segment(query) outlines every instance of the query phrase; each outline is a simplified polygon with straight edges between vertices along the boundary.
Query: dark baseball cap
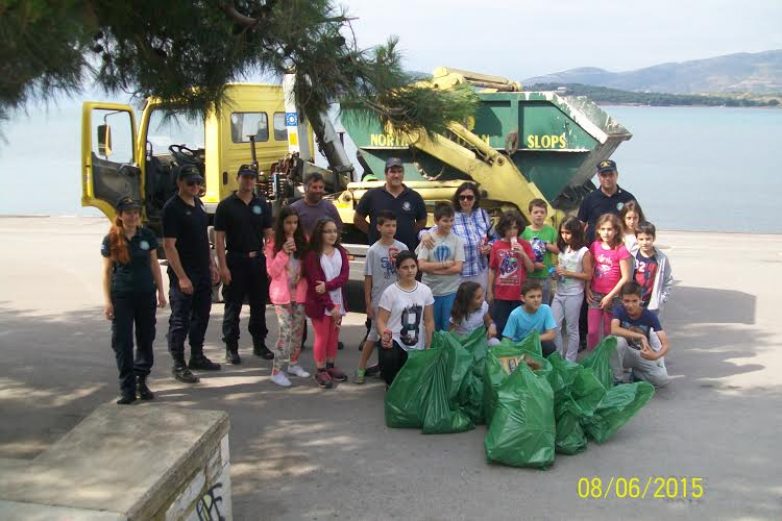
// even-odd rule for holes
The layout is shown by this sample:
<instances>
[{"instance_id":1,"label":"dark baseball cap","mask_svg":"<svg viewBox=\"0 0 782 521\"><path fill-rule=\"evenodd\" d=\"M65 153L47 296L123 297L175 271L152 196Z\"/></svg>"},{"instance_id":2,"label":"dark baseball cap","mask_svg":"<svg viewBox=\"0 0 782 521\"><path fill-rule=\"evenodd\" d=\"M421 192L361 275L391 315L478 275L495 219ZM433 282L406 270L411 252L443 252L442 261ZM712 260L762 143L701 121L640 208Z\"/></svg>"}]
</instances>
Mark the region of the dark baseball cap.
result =
<instances>
[{"instance_id":1,"label":"dark baseball cap","mask_svg":"<svg viewBox=\"0 0 782 521\"><path fill-rule=\"evenodd\" d=\"M190 165L185 166L181 167L176 177L181 180L185 180L189 181L193 180L202 182L204 179L199 170L196 166Z\"/></svg>"},{"instance_id":2,"label":"dark baseball cap","mask_svg":"<svg viewBox=\"0 0 782 521\"><path fill-rule=\"evenodd\" d=\"M598 163L597 168L597 173L612 172L617 172L617 167L615 161L606 159Z\"/></svg>"},{"instance_id":3,"label":"dark baseball cap","mask_svg":"<svg viewBox=\"0 0 782 521\"><path fill-rule=\"evenodd\" d=\"M119 212L134 210L139 210L141 207L141 203L128 196L121 198L116 205Z\"/></svg>"},{"instance_id":4,"label":"dark baseball cap","mask_svg":"<svg viewBox=\"0 0 782 521\"><path fill-rule=\"evenodd\" d=\"M391 157L386 160L385 167L385 171L386 171L393 167L404 167L403 163L401 159L396 157Z\"/></svg>"},{"instance_id":5,"label":"dark baseball cap","mask_svg":"<svg viewBox=\"0 0 782 521\"><path fill-rule=\"evenodd\" d=\"M258 177L258 173L255 169L247 167L243 167L238 170L237 176L241 176Z\"/></svg>"}]
</instances>

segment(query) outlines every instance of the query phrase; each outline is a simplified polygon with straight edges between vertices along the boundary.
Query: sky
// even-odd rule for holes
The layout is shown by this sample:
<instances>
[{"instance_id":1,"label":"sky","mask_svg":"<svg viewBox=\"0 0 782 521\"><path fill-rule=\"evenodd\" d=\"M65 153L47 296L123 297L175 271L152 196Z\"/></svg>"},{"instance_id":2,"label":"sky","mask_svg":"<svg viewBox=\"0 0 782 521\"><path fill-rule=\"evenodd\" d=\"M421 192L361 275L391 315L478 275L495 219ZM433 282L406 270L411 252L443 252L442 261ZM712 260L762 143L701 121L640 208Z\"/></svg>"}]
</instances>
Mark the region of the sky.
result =
<instances>
[{"instance_id":1,"label":"sky","mask_svg":"<svg viewBox=\"0 0 782 521\"><path fill-rule=\"evenodd\" d=\"M755 52L782 48L782 0L675 0L559 0L550 2L523 0L452 0L446 1L424 0L351 0L341 3L355 19L352 23L359 47L368 48L386 41L390 35L398 35L406 69L427 73L441 65L507 77L517 80L578 67L593 66L617 72L669 62L677 62L739 52ZM77 98L31 103L0 130L0 214L27 213L94 214L91 210L79 208L80 189L79 174L80 105L83 100L95 99L95 92L86 92ZM46 177L46 190L31 199L27 194L39 190L41 175ZM100 95L96 98L125 103L130 100Z\"/></svg>"}]
</instances>

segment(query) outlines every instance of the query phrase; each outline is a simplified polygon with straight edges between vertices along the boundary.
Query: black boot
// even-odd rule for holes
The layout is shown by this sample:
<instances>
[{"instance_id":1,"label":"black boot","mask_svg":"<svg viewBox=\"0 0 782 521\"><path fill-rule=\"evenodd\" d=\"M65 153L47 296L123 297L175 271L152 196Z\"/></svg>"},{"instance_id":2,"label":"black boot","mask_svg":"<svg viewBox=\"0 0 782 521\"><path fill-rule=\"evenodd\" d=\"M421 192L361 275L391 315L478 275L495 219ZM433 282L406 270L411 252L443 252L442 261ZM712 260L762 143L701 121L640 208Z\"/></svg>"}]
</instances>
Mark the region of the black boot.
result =
<instances>
[{"instance_id":1,"label":"black boot","mask_svg":"<svg viewBox=\"0 0 782 521\"><path fill-rule=\"evenodd\" d=\"M193 374L187 366L184 361L184 356L175 357L174 362L172 369L172 373L175 379L184 383L199 383L199 378Z\"/></svg>"},{"instance_id":2,"label":"black boot","mask_svg":"<svg viewBox=\"0 0 782 521\"><path fill-rule=\"evenodd\" d=\"M137 379L137 389L138 397L142 400L153 400L155 397L154 393L148 388L146 381L146 376L139 375Z\"/></svg>"},{"instance_id":3,"label":"black boot","mask_svg":"<svg viewBox=\"0 0 782 521\"><path fill-rule=\"evenodd\" d=\"M192 352L190 360L188 365L191 370L216 371L221 369L220 364L213 362L204 355L203 352Z\"/></svg>"},{"instance_id":4,"label":"black boot","mask_svg":"<svg viewBox=\"0 0 782 521\"><path fill-rule=\"evenodd\" d=\"M134 403L136 401L136 397L135 394L122 394L120 398L115 402L118 404L122 405L126 405Z\"/></svg>"},{"instance_id":5,"label":"black boot","mask_svg":"<svg viewBox=\"0 0 782 521\"><path fill-rule=\"evenodd\" d=\"M231 344L226 346L225 360L228 364L237 365L241 364L241 359L238 353L238 345Z\"/></svg>"},{"instance_id":6,"label":"black boot","mask_svg":"<svg viewBox=\"0 0 782 521\"><path fill-rule=\"evenodd\" d=\"M266 360L271 360L274 358L274 354L267 348L264 341L255 341L254 339L253 346L253 354L262 358Z\"/></svg>"}]
</instances>

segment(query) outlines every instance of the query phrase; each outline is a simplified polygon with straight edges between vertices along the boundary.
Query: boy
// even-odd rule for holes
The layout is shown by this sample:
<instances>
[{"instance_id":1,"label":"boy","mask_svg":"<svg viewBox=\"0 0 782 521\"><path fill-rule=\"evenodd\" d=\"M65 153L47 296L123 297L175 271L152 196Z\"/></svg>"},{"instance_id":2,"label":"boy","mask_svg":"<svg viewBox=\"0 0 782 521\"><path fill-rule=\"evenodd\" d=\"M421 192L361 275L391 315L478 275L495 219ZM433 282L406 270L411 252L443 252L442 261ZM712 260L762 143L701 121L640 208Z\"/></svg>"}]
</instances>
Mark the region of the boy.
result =
<instances>
[{"instance_id":1,"label":"boy","mask_svg":"<svg viewBox=\"0 0 782 521\"><path fill-rule=\"evenodd\" d=\"M397 222L395 214L389 210L383 210L378 213L376 225L380 238L367 251L365 266L364 293L366 311L369 330L361 351L361 356L355 376L354 383L361 385L365 382L367 364L376 343L380 339L378 333L372 323L376 320L378 307L382 293L385 289L396 281L397 276L394 265L396 256L399 252L408 250L407 246L394 238L397 230Z\"/></svg>"},{"instance_id":2,"label":"boy","mask_svg":"<svg viewBox=\"0 0 782 521\"><path fill-rule=\"evenodd\" d=\"M532 223L524 229L521 238L529 242L535 255L533 259L536 270L529 274L530 278L538 280L543 288L543 303L550 304L552 296L551 287L551 278L549 269L555 265L554 255L560 253L557 244L557 232L553 227L545 223L548 207L546 202L541 199L533 199L529 204L528 209L531 216Z\"/></svg>"},{"instance_id":3,"label":"boy","mask_svg":"<svg viewBox=\"0 0 782 521\"><path fill-rule=\"evenodd\" d=\"M543 297L542 287L539 281L534 279L527 279L522 286L521 293L523 305L513 310L503 331L503 337L516 342L523 340L530 332L535 331L539 332L543 355L547 357L557 349L554 343L556 324L550 306L542 303Z\"/></svg>"},{"instance_id":4,"label":"boy","mask_svg":"<svg viewBox=\"0 0 782 521\"><path fill-rule=\"evenodd\" d=\"M518 239L522 224L522 216L516 211L507 211L502 214L497 225L496 230L499 237L492 245L490 255L487 294L487 301L491 306L491 315L497 326L497 331L501 333L504 329L511 312L521 304L521 288L527 277L527 273L534 269L532 258L534 257L531 247L526 241Z\"/></svg>"},{"instance_id":5,"label":"boy","mask_svg":"<svg viewBox=\"0 0 782 521\"><path fill-rule=\"evenodd\" d=\"M420 244L416 250L419 268L423 273L422 282L430 288L434 297L434 307L435 329L445 331L449 330L449 325L451 310L461 278L461 272L465 258L464 241L459 237L452 233L455 211L450 203L440 202L435 207L434 215L437 228L432 237L435 242L433 248L427 248L424 244Z\"/></svg>"},{"instance_id":6,"label":"boy","mask_svg":"<svg viewBox=\"0 0 782 521\"><path fill-rule=\"evenodd\" d=\"M614 309L614 315L611 325L611 333L618 337L617 347L612 363L615 380L623 380L623 368L632 368L634 378L647 381L657 387L662 387L668 384L670 380L663 359L670 347L667 337L657 317L649 309L644 309L641 302L642 288L636 281L630 281L623 286L620 293L622 304Z\"/></svg>"},{"instance_id":7,"label":"boy","mask_svg":"<svg viewBox=\"0 0 782 521\"><path fill-rule=\"evenodd\" d=\"M654 246L656 235L656 228L652 223L644 222L637 227L636 236L639 245L639 249L634 258L634 273L633 278L642 288L641 302L644 307L660 318L662 312L663 304L668 300L673 282L670 264L666 255Z\"/></svg>"}]
</instances>

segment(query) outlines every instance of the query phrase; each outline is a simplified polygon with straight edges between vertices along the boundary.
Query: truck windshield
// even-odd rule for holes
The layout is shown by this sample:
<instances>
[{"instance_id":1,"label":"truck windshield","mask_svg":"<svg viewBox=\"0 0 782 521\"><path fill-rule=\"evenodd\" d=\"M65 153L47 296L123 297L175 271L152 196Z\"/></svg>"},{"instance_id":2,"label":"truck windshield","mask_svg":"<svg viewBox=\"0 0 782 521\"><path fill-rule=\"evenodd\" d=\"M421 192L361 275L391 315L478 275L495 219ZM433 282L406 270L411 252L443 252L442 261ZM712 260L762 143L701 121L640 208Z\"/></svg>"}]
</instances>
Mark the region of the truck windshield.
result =
<instances>
[{"instance_id":1,"label":"truck windshield","mask_svg":"<svg viewBox=\"0 0 782 521\"><path fill-rule=\"evenodd\" d=\"M191 116L162 109L154 109L150 116L147 140L152 146L154 155L168 154L168 146L173 145L183 145L190 149L196 150L205 148L205 129L203 116Z\"/></svg>"}]
</instances>

